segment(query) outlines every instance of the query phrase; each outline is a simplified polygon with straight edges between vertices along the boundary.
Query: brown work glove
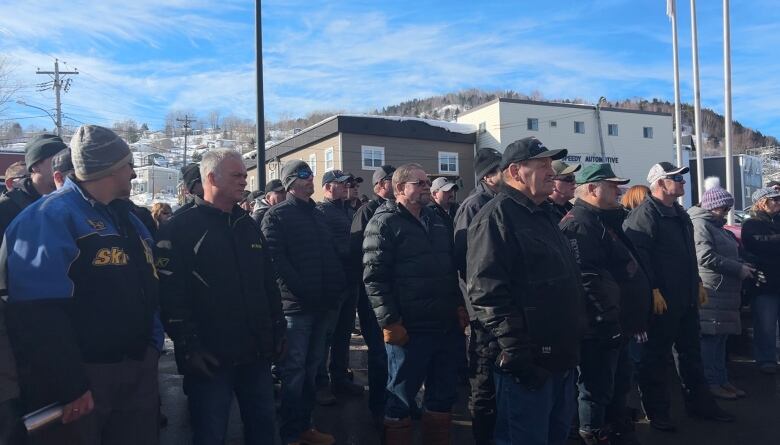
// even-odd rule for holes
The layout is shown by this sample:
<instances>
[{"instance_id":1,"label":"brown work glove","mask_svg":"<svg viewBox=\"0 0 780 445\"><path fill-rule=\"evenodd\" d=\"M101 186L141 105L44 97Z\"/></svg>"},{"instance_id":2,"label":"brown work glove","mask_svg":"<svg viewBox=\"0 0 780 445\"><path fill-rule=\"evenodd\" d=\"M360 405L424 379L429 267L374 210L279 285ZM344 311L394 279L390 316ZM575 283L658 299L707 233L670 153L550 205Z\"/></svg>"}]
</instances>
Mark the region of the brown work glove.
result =
<instances>
[{"instance_id":1,"label":"brown work glove","mask_svg":"<svg viewBox=\"0 0 780 445\"><path fill-rule=\"evenodd\" d=\"M383 331L384 342L388 344L400 346L404 345L409 341L409 337L405 328L400 322L398 322L386 326Z\"/></svg>"},{"instance_id":2,"label":"brown work glove","mask_svg":"<svg viewBox=\"0 0 780 445\"><path fill-rule=\"evenodd\" d=\"M702 282L698 282L698 293L699 305L700 307L707 304L709 300L708 297L708 293Z\"/></svg>"},{"instance_id":3,"label":"brown work glove","mask_svg":"<svg viewBox=\"0 0 780 445\"><path fill-rule=\"evenodd\" d=\"M653 313L659 315L665 313L667 310L667 304L659 289L652 289L653 303Z\"/></svg>"},{"instance_id":4,"label":"brown work glove","mask_svg":"<svg viewBox=\"0 0 780 445\"><path fill-rule=\"evenodd\" d=\"M465 331L468 326L470 326L470 319L467 311L464 306L459 306L457 309L458 322L461 329Z\"/></svg>"}]
</instances>

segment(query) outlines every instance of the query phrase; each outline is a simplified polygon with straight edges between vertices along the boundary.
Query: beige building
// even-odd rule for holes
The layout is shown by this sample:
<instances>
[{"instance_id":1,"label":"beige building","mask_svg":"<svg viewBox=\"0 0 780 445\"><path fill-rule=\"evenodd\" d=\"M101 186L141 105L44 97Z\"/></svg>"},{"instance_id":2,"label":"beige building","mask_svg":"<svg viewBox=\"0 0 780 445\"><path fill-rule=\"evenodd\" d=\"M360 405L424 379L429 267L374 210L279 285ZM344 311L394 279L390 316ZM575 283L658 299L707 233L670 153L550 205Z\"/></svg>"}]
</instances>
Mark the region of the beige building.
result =
<instances>
[{"instance_id":1,"label":"beige building","mask_svg":"<svg viewBox=\"0 0 780 445\"><path fill-rule=\"evenodd\" d=\"M568 149L567 163L584 163L609 162L617 175L629 178L635 183L645 183L647 172L652 165L661 161L674 162L672 115L663 113L602 107L598 109L594 106L499 98L458 115L458 122L477 126L477 147L493 147L503 152L504 148L515 140L534 135L551 149Z\"/></svg>"},{"instance_id":2,"label":"beige building","mask_svg":"<svg viewBox=\"0 0 780 445\"><path fill-rule=\"evenodd\" d=\"M133 194L147 193L158 194L162 193L169 194L176 194L177 186L179 175L179 171L172 168L163 167L156 165L145 165L147 166L135 167L136 178L132 180Z\"/></svg>"},{"instance_id":3,"label":"beige building","mask_svg":"<svg viewBox=\"0 0 780 445\"><path fill-rule=\"evenodd\" d=\"M336 115L301 131L290 137L266 149L266 180L278 178L281 165L287 160L298 159L307 162L315 174L315 192L313 199L319 202L323 197L321 183L323 175L328 170L338 169L364 178L360 193L372 197L371 177L377 168L385 164L396 166L412 162L421 164L432 179L442 176L455 180L461 185L457 200L462 200L474 187L474 159L476 126L471 125L412 118L402 118L362 115ZM255 177L251 164L247 189L256 190Z\"/></svg>"}]
</instances>

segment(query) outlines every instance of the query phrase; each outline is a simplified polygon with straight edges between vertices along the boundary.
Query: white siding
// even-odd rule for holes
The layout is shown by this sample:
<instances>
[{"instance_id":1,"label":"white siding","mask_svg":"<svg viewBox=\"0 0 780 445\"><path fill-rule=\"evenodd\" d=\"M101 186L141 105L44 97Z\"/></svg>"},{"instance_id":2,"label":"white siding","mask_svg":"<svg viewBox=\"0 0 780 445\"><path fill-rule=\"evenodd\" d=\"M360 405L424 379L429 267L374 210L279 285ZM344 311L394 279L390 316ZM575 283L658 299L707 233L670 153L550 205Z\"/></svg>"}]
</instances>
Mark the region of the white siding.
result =
<instances>
[{"instance_id":1,"label":"white siding","mask_svg":"<svg viewBox=\"0 0 780 445\"><path fill-rule=\"evenodd\" d=\"M485 123L485 132L478 130L477 139L477 148L488 147L497 149L503 152L503 147L501 144L501 131L499 111L499 102L495 102L481 108L458 117L457 122L471 124L479 128L480 124Z\"/></svg>"}]
</instances>

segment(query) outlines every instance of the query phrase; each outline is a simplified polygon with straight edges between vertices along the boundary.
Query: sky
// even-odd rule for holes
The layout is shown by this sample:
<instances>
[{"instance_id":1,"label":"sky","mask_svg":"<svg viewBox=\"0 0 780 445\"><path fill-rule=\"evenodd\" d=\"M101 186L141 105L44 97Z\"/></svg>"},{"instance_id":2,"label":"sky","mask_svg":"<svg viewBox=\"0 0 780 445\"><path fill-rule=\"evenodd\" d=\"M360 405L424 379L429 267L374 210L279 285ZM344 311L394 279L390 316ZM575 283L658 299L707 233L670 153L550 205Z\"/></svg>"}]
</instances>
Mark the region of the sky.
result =
<instances>
[{"instance_id":1,"label":"sky","mask_svg":"<svg viewBox=\"0 0 780 445\"><path fill-rule=\"evenodd\" d=\"M367 112L406 100L474 88L541 93L546 99L579 98L594 104L601 95L610 100L638 98L673 100L671 27L664 0L431 1L265 0L262 5L265 119L276 120L324 110ZM67 0L3 0L0 4L0 54L12 70L13 80L22 84L17 99L52 111L55 97L51 90L39 92L36 84L50 80L48 76L35 74L36 69L52 70L55 57L62 61L61 70L79 70L62 99L66 124L94 123L104 125L130 118L160 129L168 111L191 111L205 118L209 112L255 118L255 3L247 0ZM734 119L765 134L780 137L780 10L775 0L731 0L731 31ZM702 104L723 114L722 2L715 0L697 2ZM678 1L682 100L692 102L690 2ZM51 120L36 109L13 104L0 117L51 129Z\"/></svg>"}]
</instances>

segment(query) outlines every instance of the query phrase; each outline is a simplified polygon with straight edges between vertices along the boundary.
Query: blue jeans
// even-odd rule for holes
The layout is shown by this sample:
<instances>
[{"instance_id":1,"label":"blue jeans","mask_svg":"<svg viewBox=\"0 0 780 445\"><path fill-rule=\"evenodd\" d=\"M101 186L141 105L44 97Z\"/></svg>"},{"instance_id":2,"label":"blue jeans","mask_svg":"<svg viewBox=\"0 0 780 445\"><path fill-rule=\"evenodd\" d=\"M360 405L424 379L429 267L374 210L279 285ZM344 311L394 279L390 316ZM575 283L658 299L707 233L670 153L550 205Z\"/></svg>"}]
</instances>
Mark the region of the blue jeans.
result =
<instances>
[{"instance_id":1,"label":"blue jeans","mask_svg":"<svg viewBox=\"0 0 780 445\"><path fill-rule=\"evenodd\" d=\"M575 369L553 373L541 388L532 390L517 382L513 376L496 369L494 374L497 402L497 416L495 428L495 445L560 445L566 442L575 410L574 387Z\"/></svg>"},{"instance_id":2,"label":"blue jeans","mask_svg":"<svg viewBox=\"0 0 780 445\"><path fill-rule=\"evenodd\" d=\"M462 353L465 347L465 338L462 332L453 329L446 333L410 333L408 343L403 346L386 344L389 377L387 385L388 397L385 409L385 417L392 419L400 419L410 417L410 405L415 403L415 396L425 383L424 404L427 411L449 413L457 398L457 377L458 353Z\"/></svg>"},{"instance_id":3,"label":"blue jeans","mask_svg":"<svg viewBox=\"0 0 780 445\"><path fill-rule=\"evenodd\" d=\"M703 335L701 337L701 354L705 377L709 385L723 385L728 383L728 375L725 363L726 359L726 345L728 334L710 335Z\"/></svg>"},{"instance_id":4,"label":"blue jeans","mask_svg":"<svg viewBox=\"0 0 780 445\"><path fill-rule=\"evenodd\" d=\"M270 361L260 360L253 363L234 366L223 366L214 371L214 378L208 378L196 375L185 375L184 380L187 391L194 445L221 445L225 443L231 406L234 393L237 399L243 424L245 444L274 444L276 439L275 410L274 406L273 383L270 371Z\"/></svg>"},{"instance_id":5,"label":"blue jeans","mask_svg":"<svg viewBox=\"0 0 780 445\"><path fill-rule=\"evenodd\" d=\"M382 331L377 321L375 313L363 289L359 294L357 305L357 309L362 335L368 349L367 358L367 366L369 389L369 408L374 415L384 415L388 376L387 353L385 347Z\"/></svg>"},{"instance_id":6,"label":"blue jeans","mask_svg":"<svg viewBox=\"0 0 780 445\"><path fill-rule=\"evenodd\" d=\"M629 356L628 346L627 342L616 348L608 348L601 341L590 339L582 340L581 351L581 358L577 385L579 390L578 403L580 430L594 433L609 424L614 424L627 420L627 396L630 391L633 377L633 364Z\"/></svg>"},{"instance_id":7,"label":"blue jeans","mask_svg":"<svg viewBox=\"0 0 780 445\"><path fill-rule=\"evenodd\" d=\"M283 361L279 365L279 371L282 382L280 415L281 419L280 432L283 443L288 443L296 441L301 433L312 427L311 416L314 406L314 399L316 391L315 380L319 366L325 358L326 350L326 335L330 319L325 313L298 313L285 316L287 323L287 353Z\"/></svg>"},{"instance_id":8,"label":"blue jeans","mask_svg":"<svg viewBox=\"0 0 780 445\"><path fill-rule=\"evenodd\" d=\"M325 348L323 358L317 370L317 374L315 379L316 387L319 388L327 387L330 382L330 377L328 373L328 363L329 359L332 354L332 349L334 338L334 331L335 331L339 316L339 311L335 310L331 310L320 314L326 319L325 336Z\"/></svg>"},{"instance_id":9,"label":"blue jeans","mask_svg":"<svg viewBox=\"0 0 780 445\"><path fill-rule=\"evenodd\" d=\"M755 297L752 304L751 311L753 319L754 333L753 345L754 347L754 359L758 365L776 364L777 358L776 344L778 321L780 318L780 295L764 294Z\"/></svg>"}]
</instances>

